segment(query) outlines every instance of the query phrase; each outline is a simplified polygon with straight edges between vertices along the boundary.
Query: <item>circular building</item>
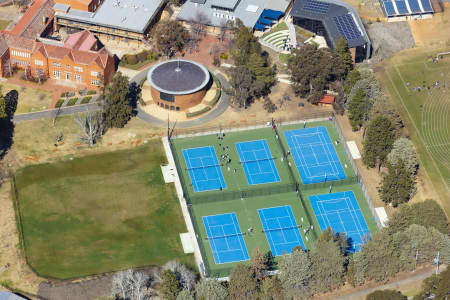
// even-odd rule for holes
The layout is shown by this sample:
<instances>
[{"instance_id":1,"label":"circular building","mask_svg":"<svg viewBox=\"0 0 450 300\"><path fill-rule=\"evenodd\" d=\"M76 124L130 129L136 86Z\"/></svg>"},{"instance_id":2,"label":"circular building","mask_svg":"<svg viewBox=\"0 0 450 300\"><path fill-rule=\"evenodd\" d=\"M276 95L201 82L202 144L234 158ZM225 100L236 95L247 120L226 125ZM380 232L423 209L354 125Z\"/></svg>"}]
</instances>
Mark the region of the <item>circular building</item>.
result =
<instances>
[{"instance_id":1,"label":"circular building","mask_svg":"<svg viewBox=\"0 0 450 300\"><path fill-rule=\"evenodd\" d=\"M170 60L159 63L152 67L148 72L147 79L151 87L151 94L154 102L159 106L168 110L185 111L201 103L207 91L211 79L208 69L199 63L193 61L180 59Z\"/></svg>"}]
</instances>

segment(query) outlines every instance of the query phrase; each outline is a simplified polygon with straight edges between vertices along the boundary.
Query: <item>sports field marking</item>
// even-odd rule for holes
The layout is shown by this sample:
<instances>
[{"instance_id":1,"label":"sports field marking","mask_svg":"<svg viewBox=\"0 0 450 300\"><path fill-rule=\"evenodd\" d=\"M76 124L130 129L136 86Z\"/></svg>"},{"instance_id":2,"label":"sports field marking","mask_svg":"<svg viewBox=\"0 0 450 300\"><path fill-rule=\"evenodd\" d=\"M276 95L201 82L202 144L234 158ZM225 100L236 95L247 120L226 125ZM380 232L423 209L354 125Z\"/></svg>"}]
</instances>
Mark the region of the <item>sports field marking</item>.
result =
<instances>
[{"instance_id":1,"label":"sports field marking","mask_svg":"<svg viewBox=\"0 0 450 300\"><path fill-rule=\"evenodd\" d=\"M401 103L417 133L420 140L424 146L425 149L429 156L430 156L434 166L437 170L440 176L442 182L447 191L450 191L450 183L447 183L430 149L428 148L423 135L423 132L418 128L416 123L409 110L408 109L406 104L397 87L394 83L391 76L389 71L386 70L385 74L386 74L388 79L395 91L395 92L399 98ZM405 86L407 85L396 65L394 63L393 67L395 71L399 76ZM422 165L421 159L419 155L418 158ZM431 183L434 186L433 180Z\"/></svg>"},{"instance_id":2,"label":"sports field marking","mask_svg":"<svg viewBox=\"0 0 450 300\"><path fill-rule=\"evenodd\" d=\"M338 157L335 149L328 134L327 129L323 126L318 127L308 128L293 130L289 130L284 132L288 145L301 178L303 184L346 179L346 176Z\"/></svg>"},{"instance_id":3,"label":"sports field marking","mask_svg":"<svg viewBox=\"0 0 450 300\"><path fill-rule=\"evenodd\" d=\"M345 233L347 237L351 240L351 252L359 251L361 245L365 243L365 239L370 237L370 232L354 195L353 191L308 196L321 229L324 230L330 228L337 233Z\"/></svg>"},{"instance_id":4,"label":"sports field marking","mask_svg":"<svg viewBox=\"0 0 450 300\"><path fill-rule=\"evenodd\" d=\"M202 147L183 149L183 154L188 172L194 192L198 192L214 190L225 189L226 185L214 148L211 145L206 147Z\"/></svg>"},{"instance_id":5,"label":"sports field marking","mask_svg":"<svg viewBox=\"0 0 450 300\"><path fill-rule=\"evenodd\" d=\"M274 256L277 256L291 253L293 248L300 246L305 250L305 246L304 244L290 206L286 205L287 206L272 207L270 208L258 209L258 213L267 239L271 250Z\"/></svg>"},{"instance_id":6,"label":"sports field marking","mask_svg":"<svg viewBox=\"0 0 450 300\"><path fill-rule=\"evenodd\" d=\"M280 178L272 157L271 153L266 140L255 140L253 141L239 142L235 144L236 150L237 150L242 167L246 176L247 181L249 185L262 184L266 183L279 182Z\"/></svg>"},{"instance_id":7,"label":"sports field marking","mask_svg":"<svg viewBox=\"0 0 450 300\"><path fill-rule=\"evenodd\" d=\"M206 216L202 217L203 222L207 235L213 256L216 264L220 264L233 262L244 261L249 259L248 253L237 219L235 212L223 214Z\"/></svg>"}]
</instances>

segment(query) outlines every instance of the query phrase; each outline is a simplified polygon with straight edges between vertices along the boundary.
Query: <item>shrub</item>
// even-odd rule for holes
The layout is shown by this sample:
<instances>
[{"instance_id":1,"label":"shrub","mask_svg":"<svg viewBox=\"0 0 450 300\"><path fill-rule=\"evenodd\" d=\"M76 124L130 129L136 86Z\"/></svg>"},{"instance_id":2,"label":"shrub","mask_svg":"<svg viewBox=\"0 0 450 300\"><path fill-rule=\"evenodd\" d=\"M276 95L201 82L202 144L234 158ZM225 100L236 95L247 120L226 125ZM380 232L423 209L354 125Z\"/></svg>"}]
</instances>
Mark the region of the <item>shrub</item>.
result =
<instances>
[{"instance_id":1,"label":"shrub","mask_svg":"<svg viewBox=\"0 0 450 300\"><path fill-rule=\"evenodd\" d=\"M64 99L59 99L55 105L55 108L57 108L61 107L64 102Z\"/></svg>"},{"instance_id":2,"label":"shrub","mask_svg":"<svg viewBox=\"0 0 450 300\"><path fill-rule=\"evenodd\" d=\"M90 96L86 96L88 97L84 97L81 102L81 104L85 104L90 102L89 101L93 98Z\"/></svg>"},{"instance_id":3,"label":"shrub","mask_svg":"<svg viewBox=\"0 0 450 300\"><path fill-rule=\"evenodd\" d=\"M89 90L87 93L87 95L93 95L97 93L97 91L95 90Z\"/></svg>"},{"instance_id":4,"label":"shrub","mask_svg":"<svg viewBox=\"0 0 450 300\"><path fill-rule=\"evenodd\" d=\"M78 100L78 98L76 97L74 98L72 98L68 101L67 106L71 106L75 105L75 104Z\"/></svg>"},{"instance_id":5,"label":"shrub","mask_svg":"<svg viewBox=\"0 0 450 300\"><path fill-rule=\"evenodd\" d=\"M63 92L61 95L61 97L71 97L75 96L75 93L73 92Z\"/></svg>"},{"instance_id":6,"label":"shrub","mask_svg":"<svg viewBox=\"0 0 450 300\"><path fill-rule=\"evenodd\" d=\"M197 116L207 112L212 109L211 108L210 106L206 106L206 107L198 111L193 112L191 113L187 113L186 115L188 118Z\"/></svg>"},{"instance_id":7,"label":"shrub","mask_svg":"<svg viewBox=\"0 0 450 300\"><path fill-rule=\"evenodd\" d=\"M134 65L138 63L138 59L136 55L134 54L129 54L127 57L127 64L132 65Z\"/></svg>"},{"instance_id":8,"label":"shrub","mask_svg":"<svg viewBox=\"0 0 450 300\"><path fill-rule=\"evenodd\" d=\"M144 50L142 51L141 52L137 54L137 58L138 62L144 62L146 59L147 61L148 51Z\"/></svg>"},{"instance_id":9,"label":"shrub","mask_svg":"<svg viewBox=\"0 0 450 300\"><path fill-rule=\"evenodd\" d=\"M220 59L225 60L229 59L228 58L228 54L226 53L221 53L220 55Z\"/></svg>"}]
</instances>

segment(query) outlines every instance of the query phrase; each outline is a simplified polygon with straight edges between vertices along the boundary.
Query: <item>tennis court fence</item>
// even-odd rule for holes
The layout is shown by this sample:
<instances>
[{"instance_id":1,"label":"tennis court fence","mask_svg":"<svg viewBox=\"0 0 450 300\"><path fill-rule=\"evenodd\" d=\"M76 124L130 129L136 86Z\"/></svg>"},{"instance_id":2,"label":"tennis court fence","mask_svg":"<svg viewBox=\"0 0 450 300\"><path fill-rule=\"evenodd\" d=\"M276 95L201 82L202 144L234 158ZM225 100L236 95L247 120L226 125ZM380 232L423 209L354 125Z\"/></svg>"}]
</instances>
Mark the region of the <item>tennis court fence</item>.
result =
<instances>
[{"instance_id":1,"label":"tennis court fence","mask_svg":"<svg viewBox=\"0 0 450 300\"><path fill-rule=\"evenodd\" d=\"M371 211L376 223L378 227L378 228L382 228L382 224L376 211L370 196L365 185L359 172L355 162L352 156L345 139L342 133L342 131L339 125L336 120L337 119L333 117L333 122L337 131L339 135L340 141L343 145L345 150L345 152L352 166L353 170L356 175L357 180L361 187L365 198Z\"/></svg>"},{"instance_id":2,"label":"tennis court fence","mask_svg":"<svg viewBox=\"0 0 450 300\"><path fill-rule=\"evenodd\" d=\"M322 182L306 184L301 184L299 187L300 190L303 191L320 189L329 187L330 186L334 187L341 186L351 185L354 184L359 183L358 178L357 176L351 176L341 180L337 180Z\"/></svg>"}]
</instances>

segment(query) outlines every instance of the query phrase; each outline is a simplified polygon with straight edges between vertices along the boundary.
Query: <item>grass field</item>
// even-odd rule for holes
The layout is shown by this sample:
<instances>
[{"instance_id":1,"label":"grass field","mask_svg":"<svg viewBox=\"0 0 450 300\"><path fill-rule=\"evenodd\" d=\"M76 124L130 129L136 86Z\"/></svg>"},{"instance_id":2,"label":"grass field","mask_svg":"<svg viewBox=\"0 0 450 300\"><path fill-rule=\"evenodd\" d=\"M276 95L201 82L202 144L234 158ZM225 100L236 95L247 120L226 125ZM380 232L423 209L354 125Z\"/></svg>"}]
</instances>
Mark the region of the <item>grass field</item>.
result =
<instances>
[{"instance_id":1,"label":"grass field","mask_svg":"<svg viewBox=\"0 0 450 300\"><path fill-rule=\"evenodd\" d=\"M184 255L179 238L179 233L186 231L185 224L173 186L164 184L160 167L166 160L160 141L138 148L82 157L50 164L44 164L25 167L17 172L16 183L26 254L29 264L40 276L64 279L73 278L132 267L161 265L172 259L178 259L193 266L193 255Z\"/></svg>"},{"instance_id":2,"label":"grass field","mask_svg":"<svg viewBox=\"0 0 450 300\"><path fill-rule=\"evenodd\" d=\"M450 57L446 57L435 64L428 59L430 55L435 56L437 52L429 52L419 49L404 52L393 57L383 64L383 68L379 68L379 77L402 113L403 119L405 121L412 139L419 153L421 166L424 167L433 183L433 187L441 197L441 204L450 216L450 201L448 201L450 193L450 93L449 85L450 67ZM421 86L422 92L414 92L413 88ZM438 80L440 84L440 88L434 88L433 84ZM447 84L445 89L443 83Z\"/></svg>"},{"instance_id":3,"label":"grass field","mask_svg":"<svg viewBox=\"0 0 450 300\"><path fill-rule=\"evenodd\" d=\"M298 226L302 224L308 227L310 221L314 226L314 230L306 235L301 231L303 242L308 249L313 248L315 240L320 233L320 228L311 205L308 200L308 196L329 193L329 182L325 184L316 184L300 185L300 197L291 186L284 188L283 183L301 182L300 176L291 155L287 157L292 166L290 168L286 162L286 158L282 161L283 152L272 128L257 129L227 133L219 149L219 142L215 134L185 138L173 139L174 149L178 158L178 165L191 204L190 209L199 243L203 253L205 264L210 276L220 277L229 275L230 270L238 263L215 264L203 222L201 217L233 212L236 213L241 231L245 232L248 228L253 228L255 233L243 235L249 255L255 247L259 247L263 252L268 252L270 248L266 237L262 230L262 225L257 210L261 208L290 205ZM182 152L182 149L207 146L215 147L216 154L220 157L223 145L228 145L233 168L237 169L236 173L228 171L226 167L221 167L227 187L224 191L193 192L190 179ZM282 182L253 186L248 186L242 166L238 162L238 155L233 144L237 142L248 141L266 138ZM334 183L333 192L353 191L369 229L372 233L377 231L377 227L359 184L344 180L342 184ZM343 166L348 165L344 170L348 178L356 178L341 142L337 145L333 144ZM333 142L339 138L337 131L332 122L327 121L308 123L307 127L325 126ZM303 124L280 126L278 132L285 149L289 149L283 131L302 128ZM240 198L240 191L255 191L248 197ZM305 223L301 222L302 218Z\"/></svg>"}]
</instances>

